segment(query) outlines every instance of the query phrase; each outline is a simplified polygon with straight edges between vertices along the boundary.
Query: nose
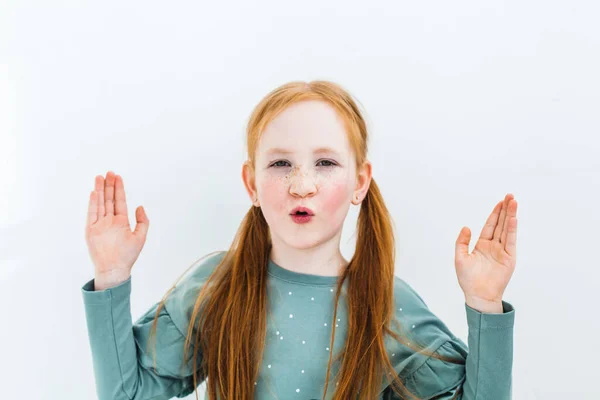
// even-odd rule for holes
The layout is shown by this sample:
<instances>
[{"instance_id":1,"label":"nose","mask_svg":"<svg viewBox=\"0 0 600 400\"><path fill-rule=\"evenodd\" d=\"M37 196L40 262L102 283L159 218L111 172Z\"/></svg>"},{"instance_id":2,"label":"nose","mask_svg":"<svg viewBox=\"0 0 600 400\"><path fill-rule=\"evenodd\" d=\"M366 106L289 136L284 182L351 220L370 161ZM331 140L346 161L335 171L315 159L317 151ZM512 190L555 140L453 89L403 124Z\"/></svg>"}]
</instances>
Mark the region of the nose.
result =
<instances>
[{"instance_id":1,"label":"nose","mask_svg":"<svg viewBox=\"0 0 600 400\"><path fill-rule=\"evenodd\" d=\"M304 197L315 194L317 189L314 178L313 174L297 167L292 173L290 179L290 194L297 196Z\"/></svg>"}]
</instances>

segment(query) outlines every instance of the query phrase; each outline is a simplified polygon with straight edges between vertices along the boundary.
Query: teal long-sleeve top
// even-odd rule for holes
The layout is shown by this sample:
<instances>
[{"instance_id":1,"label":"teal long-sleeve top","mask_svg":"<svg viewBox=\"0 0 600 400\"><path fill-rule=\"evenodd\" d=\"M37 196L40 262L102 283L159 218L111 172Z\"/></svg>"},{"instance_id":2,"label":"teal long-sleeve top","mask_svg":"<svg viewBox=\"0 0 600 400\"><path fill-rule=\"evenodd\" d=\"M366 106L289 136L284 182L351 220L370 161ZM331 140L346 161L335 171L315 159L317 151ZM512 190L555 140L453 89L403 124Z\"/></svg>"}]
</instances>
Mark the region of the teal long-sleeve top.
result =
<instances>
[{"instance_id":1,"label":"teal long-sleeve top","mask_svg":"<svg viewBox=\"0 0 600 400\"><path fill-rule=\"evenodd\" d=\"M133 323L130 310L131 278L114 287L95 291L93 278L81 287L83 297L98 400L158 400L185 397L194 391L190 355L183 369L183 347L195 300L203 284L225 254L218 251L201 260L172 290L158 316L156 336L156 371L153 358L146 348L158 301ZM464 364L454 364L421 354L386 336L386 348L392 364L407 389L422 399L502 400L511 399L514 309L510 303L503 301L503 314L481 313L465 304L468 327L468 346L453 334L443 322L428 308L423 300L409 284L395 276L394 286L395 314L408 338L414 337L422 345L438 354L464 360ZM337 277L300 273L285 269L269 259L267 292L270 313L267 325L267 336L260 373L255 383L255 399L322 399L329 353L341 351L347 333L345 295L345 282L338 307L334 348L329 349ZM382 384L379 400L400 400L387 382ZM326 399L334 393L335 385L330 382ZM333 364L330 379L338 371Z\"/></svg>"}]
</instances>

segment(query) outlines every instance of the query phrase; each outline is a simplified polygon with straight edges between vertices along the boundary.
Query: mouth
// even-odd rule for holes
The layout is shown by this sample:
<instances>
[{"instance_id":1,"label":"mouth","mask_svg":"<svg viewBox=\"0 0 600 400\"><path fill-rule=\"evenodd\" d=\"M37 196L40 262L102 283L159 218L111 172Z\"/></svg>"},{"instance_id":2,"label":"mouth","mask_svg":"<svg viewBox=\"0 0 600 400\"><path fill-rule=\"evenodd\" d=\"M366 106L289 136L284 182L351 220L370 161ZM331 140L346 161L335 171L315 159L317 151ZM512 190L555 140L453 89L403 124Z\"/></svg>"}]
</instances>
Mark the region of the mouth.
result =
<instances>
[{"instance_id":1,"label":"mouth","mask_svg":"<svg viewBox=\"0 0 600 400\"><path fill-rule=\"evenodd\" d=\"M297 207L295 208L294 208L290 214L290 215L295 216L314 216L314 213L309 208L305 207Z\"/></svg>"}]
</instances>

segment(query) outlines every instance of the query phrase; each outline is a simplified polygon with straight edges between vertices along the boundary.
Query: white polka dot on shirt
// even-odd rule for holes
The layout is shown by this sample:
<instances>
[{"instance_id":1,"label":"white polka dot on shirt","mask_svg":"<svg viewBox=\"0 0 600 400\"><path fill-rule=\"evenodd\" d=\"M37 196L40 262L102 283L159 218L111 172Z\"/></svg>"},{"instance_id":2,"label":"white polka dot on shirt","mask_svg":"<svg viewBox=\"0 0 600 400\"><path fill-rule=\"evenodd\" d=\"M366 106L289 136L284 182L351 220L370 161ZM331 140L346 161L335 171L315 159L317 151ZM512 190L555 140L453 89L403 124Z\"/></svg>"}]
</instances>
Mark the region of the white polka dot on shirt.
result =
<instances>
[{"instance_id":1,"label":"white polka dot on shirt","mask_svg":"<svg viewBox=\"0 0 600 400\"><path fill-rule=\"evenodd\" d=\"M412 328L415 328L415 325L412 325Z\"/></svg>"},{"instance_id":2,"label":"white polka dot on shirt","mask_svg":"<svg viewBox=\"0 0 600 400\"><path fill-rule=\"evenodd\" d=\"M327 326L327 323L324 323L324 326Z\"/></svg>"},{"instance_id":3,"label":"white polka dot on shirt","mask_svg":"<svg viewBox=\"0 0 600 400\"><path fill-rule=\"evenodd\" d=\"M293 314L291 314L290 313L289 318L293 318Z\"/></svg>"},{"instance_id":4,"label":"white polka dot on shirt","mask_svg":"<svg viewBox=\"0 0 600 400\"><path fill-rule=\"evenodd\" d=\"M268 368L271 368L271 364L270 365L269 363Z\"/></svg>"},{"instance_id":5,"label":"white polka dot on shirt","mask_svg":"<svg viewBox=\"0 0 600 400\"><path fill-rule=\"evenodd\" d=\"M311 301L314 301L314 297L311 297Z\"/></svg>"},{"instance_id":6,"label":"white polka dot on shirt","mask_svg":"<svg viewBox=\"0 0 600 400\"><path fill-rule=\"evenodd\" d=\"M296 392L300 392L300 391L299 387L297 390L296 388Z\"/></svg>"},{"instance_id":7,"label":"white polka dot on shirt","mask_svg":"<svg viewBox=\"0 0 600 400\"><path fill-rule=\"evenodd\" d=\"M290 290L289 295L292 295L292 292Z\"/></svg>"}]
</instances>

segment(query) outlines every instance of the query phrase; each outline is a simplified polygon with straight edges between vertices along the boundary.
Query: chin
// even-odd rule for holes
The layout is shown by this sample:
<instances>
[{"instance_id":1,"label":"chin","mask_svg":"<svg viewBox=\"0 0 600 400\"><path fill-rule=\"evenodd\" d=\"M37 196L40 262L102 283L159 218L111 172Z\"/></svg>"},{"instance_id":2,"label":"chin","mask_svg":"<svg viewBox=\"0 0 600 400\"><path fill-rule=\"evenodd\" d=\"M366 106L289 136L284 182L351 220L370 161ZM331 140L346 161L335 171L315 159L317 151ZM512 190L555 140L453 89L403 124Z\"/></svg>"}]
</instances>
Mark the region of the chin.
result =
<instances>
[{"instance_id":1,"label":"chin","mask_svg":"<svg viewBox=\"0 0 600 400\"><path fill-rule=\"evenodd\" d=\"M306 235L285 233L283 235L279 235L280 239L285 242L287 246L297 249L309 249L314 247L318 245L322 242L322 238L317 237L312 235Z\"/></svg>"},{"instance_id":2,"label":"chin","mask_svg":"<svg viewBox=\"0 0 600 400\"><path fill-rule=\"evenodd\" d=\"M291 232L288 230L281 231L274 230L276 231L271 230L271 236L274 236L278 238L278 241L285 243L285 245L295 249L303 250L308 249L315 247L319 245L327 239L321 233L311 232Z\"/></svg>"},{"instance_id":3,"label":"chin","mask_svg":"<svg viewBox=\"0 0 600 400\"><path fill-rule=\"evenodd\" d=\"M279 236L288 246L300 250L305 250L313 248L319 246L335 237L335 232L316 232L286 232Z\"/></svg>"}]
</instances>

